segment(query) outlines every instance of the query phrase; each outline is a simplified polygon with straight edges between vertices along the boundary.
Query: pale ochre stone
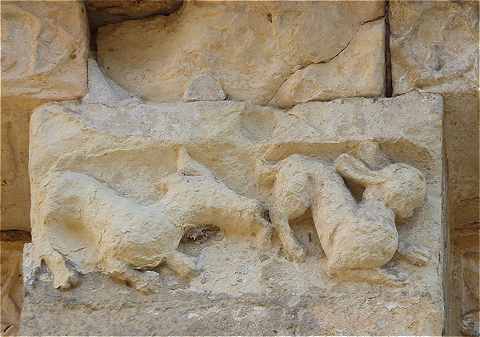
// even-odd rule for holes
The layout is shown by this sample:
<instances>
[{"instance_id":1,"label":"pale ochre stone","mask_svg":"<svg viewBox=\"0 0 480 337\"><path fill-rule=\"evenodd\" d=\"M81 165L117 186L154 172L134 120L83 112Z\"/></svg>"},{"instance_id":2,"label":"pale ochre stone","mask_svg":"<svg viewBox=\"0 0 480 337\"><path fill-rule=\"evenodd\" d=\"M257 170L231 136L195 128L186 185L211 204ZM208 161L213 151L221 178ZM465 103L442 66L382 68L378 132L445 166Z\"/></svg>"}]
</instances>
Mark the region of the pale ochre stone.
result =
<instances>
[{"instance_id":1,"label":"pale ochre stone","mask_svg":"<svg viewBox=\"0 0 480 337\"><path fill-rule=\"evenodd\" d=\"M51 100L72 99L82 97L86 92L86 84L87 78L86 59L88 51L88 41L85 9L79 1L57 2L26 1L15 1L2 4L2 97L22 97Z\"/></svg>"},{"instance_id":2,"label":"pale ochre stone","mask_svg":"<svg viewBox=\"0 0 480 337\"><path fill-rule=\"evenodd\" d=\"M463 2L445 1L437 2L433 1L417 2L391 1L390 6L392 77L394 94L400 94L415 88L430 92L440 93L444 96L445 108L445 147L448 166L448 177L449 223L452 228L479 221L479 161L479 114L478 25L479 19L478 2L470 1Z\"/></svg>"},{"instance_id":3,"label":"pale ochre stone","mask_svg":"<svg viewBox=\"0 0 480 337\"><path fill-rule=\"evenodd\" d=\"M390 40L392 64L392 77L394 94L401 94L416 88L431 92L443 93L448 92L462 92L475 90L478 86L478 1L408 1L394 0L389 3L391 33Z\"/></svg>"},{"instance_id":4,"label":"pale ochre stone","mask_svg":"<svg viewBox=\"0 0 480 337\"><path fill-rule=\"evenodd\" d=\"M215 179L212 173L203 175L201 171L189 172L182 170L166 177L159 184L165 194L160 201L146 207L120 195L116 192L88 175L66 171L50 175L45 183L49 184L40 203L36 206L39 210L38 218L40 228L35 229L42 234L35 241L44 247L37 252L54 276L54 287L65 289L75 285L77 281L75 273L67 267L66 263L69 256L68 247L56 248L48 243L62 240L62 234L68 228L77 227L79 232L90 238L85 247L96 254L94 262L96 269L128 283L140 290L149 291L148 279L152 278L152 273L137 271L156 267L163 263L182 277L188 277L197 272L195 260L176 249L187 229L206 224L215 226L227 232L239 232L249 235L253 233L258 235L260 246L270 242L271 226L262 216L262 208L259 202L240 196ZM182 147L177 155L188 162L193 161Z\"/></svg>"},{"instance_id":5,"label":"pale ochre stone","mask_svg":"<svg viewBox=\"0 0 480 337\"><path fill-rule=\"evenodd\" d=\"M28 131L31 111L43 103L53 100L76 99L86 94L87 71L86 64L88 41L85 11L82 4L76 1L64 2L22 1L2 2L2 84L1 116L2 160L2 204L1 209L2 219L0 226L2 230L30 230L29 212L30 206L29 182L27 169L28 161Z\"/></svg>"},{"instance_id":6,"label":"pale ochre stone","mask_svg":"<svg viewBox=\"0 0 480 337\"><path fill-rule=\"evenodd\" d=\"M440 334L443 326L442 267L442 99L437 95L414 92L391 99L348 98L329 102L308 102L287 110L232 101L151 104L133 100L111 105L75 102L46 104L35 111L31 122L32 252L29 261L28 294L22 318L22 334L163 334L278 334ZM341 239L331 245L327 238L329 217L316 218L322 212L353 222L347 212L336 211L308 190L315 185L324 196L337 195L348 210L363 209L357 220L373 231L352 237L348 230L330 235ZM304 262L289 261L289 244L277 237L284 235L275 217L275 184L289 195L297 194L291 205L310 200L287 224L303 252ZM320 184L300 184L293 174L283 182L263 180L272 176L259 162L286 167L292 158L300 158L322 168L314 176ZM365 255L349 254L352 242L357 242ZM203 228L203 240L195 241L197 234L185 231L189 228ZM366 186L365 195L356 195L351 183ZM417 249L395 251L397 240ZM59 293L51 284L72 287ZM329 265L342 267L329 274ZM321 184L333 187L322 193ZM113 309L117 318L114 322L109 318ZM53 275L46 274L42 260ZM345 255L351 264L341 264ZM270 219L275 233L271 238ZM74 303L76 310L66 309ZM328 177L322 180L322 169Z\"/></svg>"},{"instance_id":7,"label":"pale ochre stone","mask_svg":"<svg viewBox=\"0 0 480 337\"><path fill-rule=\"evenodd\" d=\"M200 101L213 101L224 100L226 97L220 84L213 78L207 74L202 74L191 81L186 90L183 96L183 101L187 102Z\"/></svg>"},{"instance_id":8,"label":"pale ochre stone","mask_svg":"<svg viewBox=\"0 0 480 337\"><path fill-rule=\"evenodd\" d=\"M2 336L10 336L17 335L19 328L21 310L24 296L22 274L22 267L23 242L18 242L0 241L0 287L1 309L1 316L0 324Z\"/></svg>"},{"instance_id":9,"label":"pale ochre stone","mask_svg":"<svg viewBox=\"0 0 480 337\"><path fill-rule=\"evenodd\" d=\"M361 96L365 97L380 96L384 95L385 55L384 45L385 41L385 27L384 18L361 25L348 46L332 59L325 62L311 64L297 71L282 84L271 103L284 107L288 107L310 101L326 101L341 97L348 97Z\"/></svg>"},{"instance_id":10,"label":"pale ochre stone","mask_svg":"<svg viewBox=\"0 0 480 337\"><path fill-rule=\"evenodd\" d=\"M313 63L327 62L349 45L364 22L381 18L384 13L384 1L354 2L228 2L206 2L188 1L176 12L168 16L159 16L143 20L128 21L99 28L97 42L99 62L110 77L129 91L146 99L158 102L180 101L189 82L201 74L208 73L218 81L229 98L265 104L271 100L280 86L294 72ZM374 56L383 52L383 43L368 44ZM379 73L375 73L373 79L366 79L368 85L383 76L383 70L378 67ZM384 85L382 80L376 87ZM330 97L336 97L334 92Z\"/></svg>"},{"instance_id":11,"label":"pale ochre stone","mask_svg":"<svg viewBox=\"0 0 480 337\"><path fill-rule=\"evenodd\" d=\"M479 239L480 241L479 227L480 223L468 224L461 227L457 227L453 233L453 243L451 246L452 252L450 258L450 270L453 275L448 280L450 288L455 290L452 295L457 299L450 304L455 307L448 313L451 315L449 324L453 324L450 329L456 328L459 333L468 336L477 336L480 332L479 322L480 308L479 290L480 288L480 254Z\"/></svg>"},{"instance_id":12,"label":"pale ochre stone","mask_svg":"<svg viewBox=\"0 0 480 337\"><path fill-rule=\"evenodd\" d=\"M2 145L1 164L1 179L2 183L1 198L1 219L0 226L1 230L30 230L30 219L29 215L30 207L30 190L28 174L28 167L29 123L32 110L42 104L43 101L27 99L6 98L2 97L1 104L1 141Z\"/></svg>"},{"instance_id":13,"label":"pale ochre stone","mask_svg":"<svg viewBox=\"0 0 480 337\"><path fill-rule=\"evenodd\" d=\"M463 295L465 285L461 279L462 249L455 238L464 231L473 231L478 246L480 233L477 226L480 221L479 137L479 45L478 41L479 5L477 1L396 1L389 1L389 14L391 33L390 39L392 71L393 93L400 94L415 89L443 94L444 100L445 121L444 134L446 171L448 179L444 193L447 199L448 229L448 261L446 286L448 317L445 334L458 335L466 332L463 320L469 297ZM479 317L477 313L469 315L469 333L473 333L479 322L472 322ZM478 306L467 310L478 310Z\"/></svg>"},{"instance_id":14,"label":"pale ochre stone","mask_svg":"<svg viewBox=\"0 0 480 337\"><path fill-rule=\"evenodd\" d=\"M398 236L395 224L395 217L408 218L412 216L414 210L423 205L426 191L425 179L420 171L405 164L392 164L380 170L372 171L361 161L345 153L336 158L334 168L318 160L298 155L292 155L270 167L260 169L262 182L268 175L274 183L270 212L271 219L287 252L294 259L304 261L304 252L291 231L289 222L304 214L306 210L311 209L314 224L322 246L328 260L328 273L333 274L351 269L369 269L381 267L391 260L398 247ZM362 201L357 203L342 179L354 181L365 188Z\"/></svg>"}]
</instances>

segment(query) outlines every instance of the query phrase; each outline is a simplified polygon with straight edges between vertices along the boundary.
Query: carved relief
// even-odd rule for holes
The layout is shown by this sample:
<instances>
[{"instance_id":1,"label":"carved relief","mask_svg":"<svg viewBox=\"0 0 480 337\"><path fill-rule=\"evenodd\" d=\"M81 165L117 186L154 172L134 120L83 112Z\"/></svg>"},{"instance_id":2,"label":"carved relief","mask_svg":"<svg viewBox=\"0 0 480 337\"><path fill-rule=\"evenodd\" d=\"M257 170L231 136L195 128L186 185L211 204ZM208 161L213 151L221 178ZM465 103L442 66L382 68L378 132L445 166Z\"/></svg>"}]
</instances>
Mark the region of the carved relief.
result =
<instances>
[{"instance_id":1,"label":"carved relief","mask_svg":"<svg viewBox=\"0 0 480 337\"><path fill-rule=\"evenodd\" d=\"M398 247L398 236L395 224L395 217L405 218L411 216L414 210L423 204L426 192L426 183L423 174L417 169L405 164L391 164L379 170L372 170L363 162L348 154L342 154L335 161L335 165L316 159L295 154L271 166L261 161L257 168L257 175L261 185L273 181L272 199L270 209L271 219L288 256L295 261L304 261L305 252L293 234L289 222L305 213L307 209L311 209L314 223L323 249L328 259L328 273L333 274L352 269L380 268L392 258ZM361 185L364 189L362 200L357 202L342 178L350 180Z\"/></svg>"},{"instance_id":2,"label":"carved relief","mask_svg":"<svg viewBox=\"0 0 480 337\"><path fill-rule=\"evenodd\" d=\"M96 255L95 264L97 269L116 278L123 280L139 289L148 289L148 283L157 276L150 270L164 263L182 277L190 277L198 271L195 259L177 250L182 238L187 231L200 226L213 225L225 231L257 236L259 247L269 247L272 225L264 218L265 210L260 201L239 195L217 179L207 167L192 159L184 147L177 150L177 171L161 179L155 186L163 195L159 201L147 206L123 196L105 184L86 174L67 171L57 172L48 178L47 194L41 202L41 222L47 236L62 227L79 228L88 237ZM415 209L422 206L426 192L425 178L417 168L401 163L389 164L380 169L372 170L362 161L344 152L333 163L297 154L293 154L273 165L260 161L255 169L260 184L273 182L269 215L289 259L302 262L306 253L293 234L289 221L299 217L311 208L314 224L327 259L327 272L333 276L350 270L379 268L391 260L397 251L411 263L417 265L425 265L426 253L405 243L399 246L395 218L409 218ZM65 263L69 253L47 245L41 256L53 273L55 287L68 288L76 284L76 272ZM360 185L364 188L361 200L357 201L345 184L344 179ZM359 151L360 155L367 153L372 160L379 157L373 151Z\"/></svg>"},{"instance_id":3,"label":"carved relief","mask_svg":"<svg viewBox=\"0 0 480 337\"><path fill-rule=\"evenodd\" d=\"M197 272L196 262L193 258L177 250L183 235L190 228L207 224L217 226L223 229L227 226L239 233L256 235L262 247L269 242L271 234L271 224L262 217L264 210L259 202L239 195L217 180L207 168L191 159L185 149L181 148L178 152L178 172L167 176L159 185L159 189L167 192L158 203L148 206L142 205L124 196L92 177L85 174L65 171L54 174L48 180L47 194L41 203L41 222L48 239L49 232L62 231L61 227L77 228L88 236L96 254L96 268L141 290L148 290L149 282L156 277L156 273L148 271L164 263L180 276L188 277ZM54 286L61 288L69 288L77 283L76 273L71 266L67 266L68 252L62 252L50 245L46 245L40 257L47 265L54 275Z\"/></svg>"},{"instance_id":4,"label":"carved relief","mask_svg":"<svg viewBox=\"0 0 480 337\"><path fill-rule=\"evenodd\" d=\"M84 9L81 3L73 1L67 3L58 2L47 4L40 2L10 2L2 7L2 61L2 78L5 91L2 96L26 96L42 99L69 99L84 96L86 89L86 57L88 53L88 37Z\"/></svg>"}]
</instances>

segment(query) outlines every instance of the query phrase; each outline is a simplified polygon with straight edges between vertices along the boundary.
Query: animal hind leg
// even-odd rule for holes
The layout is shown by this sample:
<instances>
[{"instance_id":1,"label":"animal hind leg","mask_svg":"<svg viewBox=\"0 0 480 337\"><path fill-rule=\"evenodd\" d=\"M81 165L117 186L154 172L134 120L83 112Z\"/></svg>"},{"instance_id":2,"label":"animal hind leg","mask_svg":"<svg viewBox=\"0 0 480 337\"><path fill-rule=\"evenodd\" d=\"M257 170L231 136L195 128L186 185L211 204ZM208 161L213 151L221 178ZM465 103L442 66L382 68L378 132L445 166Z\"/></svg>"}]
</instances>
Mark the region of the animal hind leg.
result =
<instances>
[{"instance_id":1,"label":"animal hind leg","mask_svg":"<svg viewBox=\"0 0 480 337\"><path fill-rule=\"evenodd\" d=\"M280 239L288 257L293 260L299 262L303 262L305 259L305 254L304 249L295 237L293 232L289 224L287 215L280 212L276 210L272 210L271 214L272 220L274 227L277 231Z\"/></svg>"}]
</instances>

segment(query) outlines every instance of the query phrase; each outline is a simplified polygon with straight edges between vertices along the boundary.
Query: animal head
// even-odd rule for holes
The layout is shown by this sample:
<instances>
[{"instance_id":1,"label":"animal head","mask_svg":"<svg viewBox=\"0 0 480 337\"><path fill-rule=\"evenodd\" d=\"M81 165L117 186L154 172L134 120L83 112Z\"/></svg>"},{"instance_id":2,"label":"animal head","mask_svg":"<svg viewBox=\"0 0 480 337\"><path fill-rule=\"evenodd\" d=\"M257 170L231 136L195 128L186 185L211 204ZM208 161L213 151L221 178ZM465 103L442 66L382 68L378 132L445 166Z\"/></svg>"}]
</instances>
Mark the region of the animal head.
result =
<instances>
[{"instance_id":1,"label":"animal head","mask_svg":"<svg viewBox=\"0 0 480 337\"><path fill-rule=\"evenodd\" d=\"M371 170L361 161L348 154L342 154L336 159L335 164L337 172L345 178L360 184L365 188L363 198L367 200L370 199L376 199L383 200L386 206L394 211L396 215L402 218L406 218L410 217L415 209L422 206L426 195L426 182L422 173L417 169L406 164L398 163L392 164L380 170Z\"/></svg>"}]
</instances>

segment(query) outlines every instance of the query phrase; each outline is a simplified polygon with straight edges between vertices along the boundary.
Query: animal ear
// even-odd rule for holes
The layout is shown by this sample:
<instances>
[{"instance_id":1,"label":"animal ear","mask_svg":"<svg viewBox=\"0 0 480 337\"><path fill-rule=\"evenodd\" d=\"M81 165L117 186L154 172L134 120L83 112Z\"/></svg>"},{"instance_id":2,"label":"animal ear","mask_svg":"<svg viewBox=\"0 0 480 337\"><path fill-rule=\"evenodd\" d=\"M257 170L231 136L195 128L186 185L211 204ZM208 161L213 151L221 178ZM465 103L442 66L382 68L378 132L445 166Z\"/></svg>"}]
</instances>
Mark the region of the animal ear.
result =
<instances>
[{"instance_id":1,"label":"animal ear","mask_svg":"<svg viewBox=\"0 0 480 337\"><path fill-rule=\"evenodd\" d=\"M205 166L201 164L193 159L191 157L185 148L185 147L181 146L178 150L177 155L177 172L183 175L192 176L205 176L214 177L213 173Z\"/></svg>"},{"instance_id":2,"label":"animal ear","mask_svg":"<svg viewBox=\"0 0 480 337\"><path fill-rule=\"evenodd\" d=\"M385 181L385 177L378 171L372 171L361 161L348 154L344 153L338 157L335 161L335 167L338 173L343 177L347 179L350 179L364 186L383 183Z\"/></svg>"}]
</instances>

